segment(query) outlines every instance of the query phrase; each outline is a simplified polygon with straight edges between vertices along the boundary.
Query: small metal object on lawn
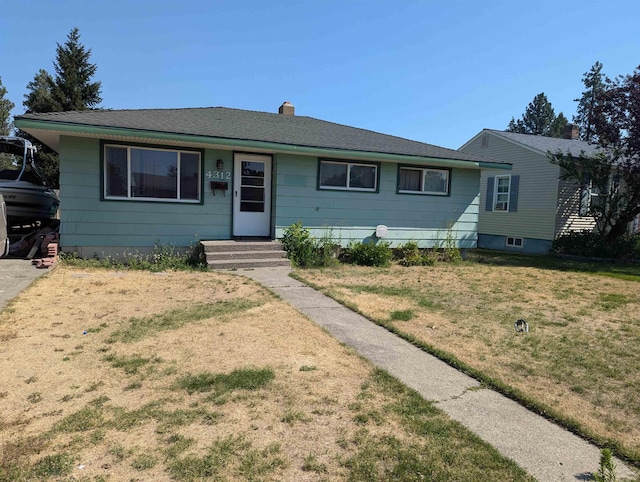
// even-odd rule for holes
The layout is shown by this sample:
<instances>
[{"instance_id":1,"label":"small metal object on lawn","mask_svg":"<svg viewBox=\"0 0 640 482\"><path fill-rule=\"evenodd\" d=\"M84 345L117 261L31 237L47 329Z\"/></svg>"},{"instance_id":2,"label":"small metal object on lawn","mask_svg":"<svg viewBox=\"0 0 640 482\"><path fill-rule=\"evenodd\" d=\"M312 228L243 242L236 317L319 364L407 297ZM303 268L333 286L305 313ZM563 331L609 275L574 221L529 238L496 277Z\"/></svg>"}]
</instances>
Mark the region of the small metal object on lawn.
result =
<instances>
[{"instance_id":1,"label":"small metal object on lawn","mask_svg":"<svg viewBox=\"0 0 640 482\"><path fill-rule=\"evenodd\" d=\"M527 332L529 331L529 327L527 322L523 319L520 319L515 322L514 323L514 327L516 332Z\"/></svg>"}]
</instances>

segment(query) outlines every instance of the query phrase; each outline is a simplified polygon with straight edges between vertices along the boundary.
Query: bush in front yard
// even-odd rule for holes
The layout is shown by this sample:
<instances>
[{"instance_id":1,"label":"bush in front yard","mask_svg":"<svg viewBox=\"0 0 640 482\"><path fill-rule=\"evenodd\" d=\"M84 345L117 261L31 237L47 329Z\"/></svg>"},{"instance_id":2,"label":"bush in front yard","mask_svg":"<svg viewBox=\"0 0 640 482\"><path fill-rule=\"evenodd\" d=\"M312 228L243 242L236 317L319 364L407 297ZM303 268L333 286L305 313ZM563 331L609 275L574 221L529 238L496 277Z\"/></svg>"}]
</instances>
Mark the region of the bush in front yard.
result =
<instances>
[{"instance_id":1,"label":"bush in front yard","mask_svg":"<svg viewBox=\"0 0 640 482\"><path fill-rule=\"evenodd\" d=\"M284 231L282 239L282 245L293 265L299 267L304 268L313 265L316 256L315 249L315 244L310 235L309 230L303 227L301 221L292 225Z\"/></svg>"},{"instance_id":2,"label":"bush in front yard","mask_svg":"<svg viewBox=\"0 0 640 482\"><path fill-rule=\"evenodd\" d=\"M625 259L640 259L640 236L636 235L622 237L612 242L607 240L603 236L588 230L576 231L561 235L554 241L552 249L554 253L586 257Z\"/></svg>"},{"instance_id":3,"label":"bush in front yard","mask_svg":"<svg viewBox=\"0 0 640 482\"><path fill-rule=\"evenodd\" d=\"M285 229L281 242L289 258L292 262L294 266L302 268L313 267L324 267L333 265L337 263L337 256L339 252L339 244L334 242L331 230L325 231L320 239L316 239L312 238L309 230L303 227L302 223L298 222Z\"/></svg>"},{"instance_id":4,"label":"bush in front yard","mask_svg":"<svg viewBox=\"0 0 640 482\"><path fill-rule=\"evenodd\" d=\"M392 258L392 251L388 242L369 243L355 242L351 242L348 247L346 252L346 256L349 262L354 264L366 266L387 266L390 262Z\"/></svg>"}]
</instances>

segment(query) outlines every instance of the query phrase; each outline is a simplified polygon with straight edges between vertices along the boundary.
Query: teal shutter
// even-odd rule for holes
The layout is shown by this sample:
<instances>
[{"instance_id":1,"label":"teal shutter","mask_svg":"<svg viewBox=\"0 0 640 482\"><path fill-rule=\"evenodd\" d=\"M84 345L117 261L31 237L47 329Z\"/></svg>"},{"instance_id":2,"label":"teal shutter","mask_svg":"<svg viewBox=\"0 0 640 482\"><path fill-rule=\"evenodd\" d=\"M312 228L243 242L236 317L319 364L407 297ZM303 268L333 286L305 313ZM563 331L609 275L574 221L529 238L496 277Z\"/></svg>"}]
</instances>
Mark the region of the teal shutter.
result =
<instances>
[{"instance_id":1,"label":"teal shutter","mask_svg":"<svg viewBox=\"0 0 640 482\"><path fill-rule=\"evenodd\" d=\"M519 179L520 175L511 175L510 189L509 212L516 212L518 208Z\"/></svg>"},{"instance_id":2,"label":"teal shutter","mask_svg":"<svg viewBox=\"0 0 640 482\"><path fill-rule=\"evenodd\" d=\"M491 176L487 178L487 187L486 196L485 211L493 211L493 200L494 190L495 176Z\"/></svg>"}]
</instances>

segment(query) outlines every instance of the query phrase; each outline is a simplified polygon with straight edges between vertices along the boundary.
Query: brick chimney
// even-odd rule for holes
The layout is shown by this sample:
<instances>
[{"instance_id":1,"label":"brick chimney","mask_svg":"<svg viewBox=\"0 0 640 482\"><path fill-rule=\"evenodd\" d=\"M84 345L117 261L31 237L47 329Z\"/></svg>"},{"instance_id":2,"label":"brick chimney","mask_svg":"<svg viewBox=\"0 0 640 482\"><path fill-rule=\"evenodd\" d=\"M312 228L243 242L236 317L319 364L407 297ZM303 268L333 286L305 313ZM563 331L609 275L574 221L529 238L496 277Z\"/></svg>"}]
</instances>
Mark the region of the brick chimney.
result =
<instances>
[{"instance_id":1,"label":"brick chimney","mask_svg":"<svg viewBox=\"0 0 640 482\"><path fill-rule=\"evenodd\" d=\"M285 101L279 108L279 114L288 115L295 115L295 108L289 101Z\"/></svg>"},{"instance_id":2,"label":"brick chimney","mask_svg":"<svg viewBox=\"0 0 640 482\"><path fill-rule=\"evenodd\" d=\"M574 140L579 139L579 128L577 125L573 124L567 124L564 129L564 138Z\"/></svg>"}]
</instances>

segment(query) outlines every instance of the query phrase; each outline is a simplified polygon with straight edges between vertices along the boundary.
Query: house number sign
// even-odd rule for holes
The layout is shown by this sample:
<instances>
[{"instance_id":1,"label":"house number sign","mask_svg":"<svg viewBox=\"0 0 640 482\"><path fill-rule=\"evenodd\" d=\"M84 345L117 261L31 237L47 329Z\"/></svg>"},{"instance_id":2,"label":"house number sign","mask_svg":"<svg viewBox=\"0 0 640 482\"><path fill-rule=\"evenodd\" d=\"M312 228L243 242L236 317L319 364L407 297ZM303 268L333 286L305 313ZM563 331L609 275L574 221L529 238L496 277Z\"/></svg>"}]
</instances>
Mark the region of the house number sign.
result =
<instances>
[{"instance_id":1,"label":"house number sign","mask_svg":"<svg viewBox=\"0 0 640 482\"><path fill-rule=\"evenodd\" d=\"M212 179L229 180L231 179L231 172L229 171L222 171L214 170L216 171L209 170L206 175L208 179Z\"/></svg>"}]
</instances>

